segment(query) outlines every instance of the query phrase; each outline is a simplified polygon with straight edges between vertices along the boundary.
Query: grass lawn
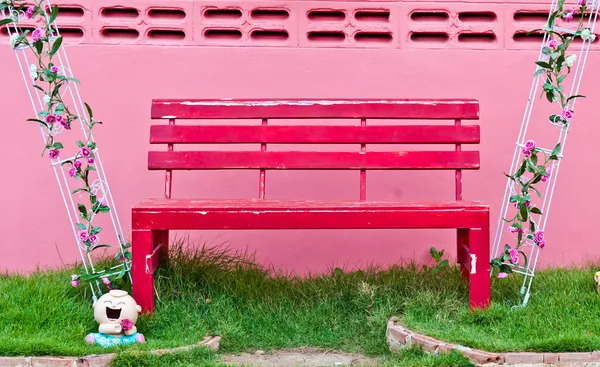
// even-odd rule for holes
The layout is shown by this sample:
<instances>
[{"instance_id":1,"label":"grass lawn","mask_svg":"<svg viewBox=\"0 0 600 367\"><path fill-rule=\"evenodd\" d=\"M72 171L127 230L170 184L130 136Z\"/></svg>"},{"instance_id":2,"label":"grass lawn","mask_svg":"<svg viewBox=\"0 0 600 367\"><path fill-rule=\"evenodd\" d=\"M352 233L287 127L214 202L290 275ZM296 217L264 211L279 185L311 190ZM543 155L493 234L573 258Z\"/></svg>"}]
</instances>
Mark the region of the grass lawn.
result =
<instances>
[{"instance_id":1,"label":"grass lawn","mask_svg":"<svg viewBox=\"0 0 600 367\"><path fill-rule=\"evenodd\" d=\"M146 335L147 344L127 348L137 353L121 352L114 365L125 366L192 365L221 366L218 356L202 350L157 357L145 352L150 349L193 344L207 335L220 335L222 352L232 352L308 346L329 348L380 356L389 364L411 366L448 366L469 365L457 354L434 357L412 349L396 355L389 354L384 337L386 321L391 315L399 315L407 327L452 342L492 351L588 351L600 349L600 300L593 281L594 268L542 271L536 277L533 294L527 309L512 309L508 299L515 299L520 277L493 281L493 304L489 310L472 313L468 312L467 291L456 267L442 273L422 271L411 265L379 271L371 270L346 273L337 268L328 275L304 280L273 275L255 265L250 257L232 254L224 249L205 249L190 252L174 249L170 262L159 270L156 281L160 298L154 318L141 317L137 328ZM106 349L86 345L82 340L86 334L97 330L90 304L89 289L70 287L71 269L58 272L40 272L30 276L0 275L0 355L82 355L106 352Z\"/></svg>"}]
</instances>

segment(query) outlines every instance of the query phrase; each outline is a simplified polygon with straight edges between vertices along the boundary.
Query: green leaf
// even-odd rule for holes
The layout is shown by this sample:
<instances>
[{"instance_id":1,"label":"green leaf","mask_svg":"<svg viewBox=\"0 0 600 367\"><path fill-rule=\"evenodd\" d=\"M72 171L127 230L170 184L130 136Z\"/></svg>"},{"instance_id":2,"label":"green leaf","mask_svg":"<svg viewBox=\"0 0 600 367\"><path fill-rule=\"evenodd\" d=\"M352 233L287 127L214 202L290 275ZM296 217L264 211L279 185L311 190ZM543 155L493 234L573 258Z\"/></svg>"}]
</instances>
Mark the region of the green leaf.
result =
<instances>
[{"instance_id":1,"label":"green leaf","mask_svg":"<svg viewBox=\"0 0 600 367\"><path fill-rule=\"evenodd\" d=\"M82 218L86 219L87 221L88 214L86 206L82 204L78 204L78 209L81 214Z\"/></svg>"},{"instance_id":2,"label":"green leaf","mask_svg":"<svg viewBox=\"0 0 600 367\"><path fill-rule=\"evenodd\" d=\"M526 206L525 203L521 203L520 208L520 214L523 222L526 222L528 218L528 211Z\"/></svg>"},{"instance_id":3,"label":"green leaf","mask_svg":"<svg viewBox=\"0 0 600 367\"><path fill-rule=\"evenodd\" d=\"M12 22L12 19L11 18L8 18L0 20L0 26L3 25L4 25L8 24Z\"/></svg>"},{"instance_id":4,"label":"green leaf","mask_svg":"<svg viewBox=\"0 0 600 367\"><path fill-rule=\"evenodd\" d=\"M74 190L70 193L73 194L84 191L87 192L87 189L85 188L79 188Z\"/></svg>"},{"instance_id":5,"label":"green leaf","mask_svg":"<svg viewBox=\"0 0 600 367\"><path fill-rule=\"evenodd\" d=\"M521 251L518 252L523 256L524 260L524 265L522 266L527 267L528 261L527 257L525 253Z\"/></svg>"},{"instance_id":6,"label":"green leaf","mask_svg":"<svg viewBox=\"0 0 600 367\"><path fill-rule=\"evenodd\" d=\"M69 77L70 78L66 78L66 80L75 82L76 83L80 83L80 81L78 79Z\"/></svg>"},{"instance_id":7,"label":"green leaf","mask_svg":"<svg viewBox=\"0 0 600 367\"><path fill-rule=\"evenodd\" d=\"M561 150L561 143L558 143L553 149L551 153L551 155L558 155Z\"/></svg>"},{"instance_id":8,"label":"green leaf","mask_svg":"<svg viewBox=\"0 0 600 367\"><path fill-rule=\"evenodd\" d=\"M575 96L571 96L567 98L566 102L568 102L573 99L578 98L586 98L585 96L581 95L573 95Z\"/></svg>"},{"instance_id":9,"label":"green leaf","mask_svg":"<svg viewBox=\"0 0 600 367\"><path fill-rule=\"evenodd\" d=\"M531 157L531 161L533 165L537 165L538 159L537 154L534 152Z\"/></svg>"},{"instance_id":10,"label":"green leaf","mask_svg":"<svg viewBox=\"0 0 600 367\"><path fill-rule=\"evenodd\" d=\"M103 248L110 247L112 246L109 244L102 244L100 245L95 245L89 248L88 251L90 252L95 250L99 248Z\"/></svg>"},{"instance_id":11,"label":"green leaf","mask_svg":"<svg viewBox=\"0 0 600 367\"><path fill-rule=\"evenodd\" d=\"M85 225L81 223L77 223L77 228L78 226L79 230L86 230L86 226Z\"/></svg>"},{"instance_id":12,"label":"green leaf","mask_svg":"<svg viewBox=\"0 0 600 367\"><path fill-rule=\"evenodd\" d=\"M535 214L539 214L541 215L542 213L540 209L536 207L532 207L534 208L531 208L530 212Z\"/></svg>"},{"instance_id":13,"label":"green leaf","mask_svg":"<svg viewBox=\"0 0 600 367\"><path fill-rule=\"evenodd\" d=\"M553 92L548 91L547 93L546 91L546 97L549 102L554 102L555 98L555 96Z\"/></svg>"},{"instance_id":14,"label":"green leaf","mask_svg":"<svg viewBox=\"0 0 600 367\"><path fill-rule=\"evenodd\" d=\"M548 48L550 47L544 46L542 50L543 54L548 55L552 53L552 49Z\"/></svg>"},{"instance_id":15,"label":"green leaf","mask_svg":"<svg viewBox=\"0 0 600 367\"><path fill-rule=\"evenodd\" d=\"M103 227L97 226L93 226L91 230L91 234L95 235L101 232L102 228Z\"/></svg>"},{"instance_id":16,"label":"green leaf","mask_svg":"<svg viewBox=\"0 0 600 367\"><path fill-rule=\"evenodd\" d=\"M530 232L533 232L531 233L535 232L536 226L534 222L532 221L530 221Z\"/></svg>"},{"instance_id":17,"label":"green leaf","mask_svg":"<svg viewBox=\"0 0 600 367\"><path fill-rule=\"evenodd\" d=\"M544 91L549 92L553 91L555 90L555 86L552 83L548 82L543 85L543 87Z\"/></svg>"},{"instance_id":18,"label":"green leaf","mask_svg":"<svg viewBox=\"0 0 600 367\"><path fill-rule=\"evenodd\" d=\"M64 148L63 144L59 142L55 142L53 145L54 148L57 149L62 149Z\"/></svg>"},{"instance_id":19,"label":"green leaf","mask_svg":"<svg viewBox=\"0 0 600 367\"><path fill-rule=\"evenodd\" d=\"M521 166L515 175L516 178L518 178L522 176L526 169L526 161L523 161L522 165Z\"/></svg>"},{"instance_id":20,"label":"green leaf","mask_svg":"<svg viewBox=\"0 0 600 367\"><path fill-rule=\"evenodd\" d=\"M92 150L96 149L96 143L94 142L90 142L88 145L89 149Z\"/></svg>"},{"instance_id":21,"label":"green leaf","mask_svg":"<svg viewBox=\"0 0 600 367\"><path fill-rule=\"evenodd\" d=\"M559 52L554 52L550 54L550 57L553 59L555 59L560 55Z\"/></svg>"},{"instance_id":22,"label":"green leaf","mask_svg":"<svg viewBox=\"0 0 600 367\"><path fill-rule=\"evenodd\" d=\"M534 77L535 77L545 72L547 70L543 69L539 69L534 72Z\"/></svg>"},{"instance_id":23,"label":"green leaf","mask_svg":"<svg viewBox=\"0 0 600 367\"><path fill-rule=\"evenodd\" d=\"M84 102L84 104L87 110L89 118L90 118L90 121L93 117L93 113L91 108L88 104Z\"/></svg>"},{"instance_id":24,"label":"green leaf","mask_svg":"<svg viewBox=\"0 0 600 367\"><path fill-rule=\"evenodd\" d=\"M31 119L27 119L26 121L30 121L39 123L45 125L43 126L47 126L47 123L44 121L38 119L34 119L30 118Z\"/></svg>"},{"instance_id":25,"label":"green leaf","mask_svg":"<svg viewBox=\"0 0 600 367\"><path fill-rule=\"evenodd\" d=\"M523 234L524 233L520 232L519 231L518 236L517 242L520 244L522 240Z\"/></svg>"},{"instance_id":26,"label":"green leaf","mask_svg":"<svg viewBox=\"0 0 600 367\"><path fill-rule=\"evenodd\" d=\"M50 54L50 56L54 55L60 48L64 37L60 36L54 42L52 46L52 48L49 54ZM58 7L55 7L55 9L58 9Z\"/></svg>"},{"instance_id":27,"label":"green leaf","mask_svg":"<svg viewBox=\"0 0 600 367\"><path fill-rule=\"evenodd\" d=\"M41 56L43 49L43 43L42 41L38 41L34 43L34 46L39 56L40 54Z\"/></svg>"},{"instance_id":28,"label":"green leaf","mask_svg":"<svg viewBox=\"0 0 600 367\"><path fill-rule=\"evenodd\" d=\"M511 267L509 265L505 264L501 264L499 268L500 272L511 273L513 272Z\"/></svg>"},{"instance_id":29,"label":"green leaf","mask_svg":"<svg viewBox=\"0 0 600 367\"><path fill-rule=\"evenodd\" d=\"M549 116L549 121L553 123L562 122L562 118L558 115L557 114L553 114Z\"/></svg>"},{"instance_id":30,"label":"green leaf","mask_svg":"<svg viewBox=\"0 0 600 367\"><path fill-rule=\"evenodd\" d=\"M559 77L558 77L557 81L559 82L557 83L562 83L562 82L567 76L568 75L563 75Z\"/></svg>"},{"instance_id":31,"label":"green leaf","mask_svg":"<svg viewBox=\"0 0 600 367\"><path fill-rule=\"evenodd\" d=\"M544 61L537 61L534 63L541 67L545 69L552 69L551 65Z\"/></svg>"},{"instance_id":32,"label":"green leaf","mask_svg":"<svg viewBox=\"0 0 600 367\"><path fill-rule=\"evenodd\" d=\"M49 23L53 23L56 19L58 14L58 6L54 5L52 9L49 20Z\"/></svg>"},{"instance_id":33,"label":"green leaf","mask_svg":"<svg viewBox=\"0 0 600 367\"><path fill-rule=\"evenodd\" d=\"M78 139L77 144L79 148L83 148L85 145L80 139L79 141Z\"/></svg>"},{"instance_id":34,"label":"green leaf","mask_svg":"<svg viewBox=\"0 0 600 367\"><path fill-rule=\"evenodd\" d=\"M128 260L132 260L132 253L130 251L126 251L124 254L125 258Z\"/></svg>"},{"instance_id":35,"label":"green leaf","mask_svg":"<svg viewBox=\"0 0 600 367\"><path fill-rule=\"evenodd\" d=\"M110 211L110 208L107 206L101 206L98 210L98 212L102 213L106 213Z\"/></svg>"},{"instance_id":36,"label":"green leaf","mask_svg":"<svg viewBox=\"0 0 600 367\"><path fill-rule=\"evenodd\" d=\"M510 197L509 202L513 203L515 202L519 202L520 200L520 196L518 195L514 195Z\"/></svg>"}]
</instances>

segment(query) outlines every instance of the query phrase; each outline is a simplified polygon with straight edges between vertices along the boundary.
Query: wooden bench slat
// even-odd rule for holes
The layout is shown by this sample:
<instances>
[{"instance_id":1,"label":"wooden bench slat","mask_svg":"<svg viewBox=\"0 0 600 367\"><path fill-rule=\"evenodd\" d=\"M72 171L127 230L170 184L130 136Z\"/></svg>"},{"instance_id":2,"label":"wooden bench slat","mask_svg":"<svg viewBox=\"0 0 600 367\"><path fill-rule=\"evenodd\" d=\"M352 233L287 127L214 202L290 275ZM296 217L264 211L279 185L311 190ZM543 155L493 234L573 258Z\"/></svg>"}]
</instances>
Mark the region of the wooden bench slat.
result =
<instances>
[{"instance_id":1,"label":"wooden bench slat","mask_svg":"<svg viewBox=\"0 0 600 367\"><path fill-rule=\"evenodd\" d=\"M155 99L152 103L151 115L152 119L228 119L321 118L410 119L479 119L479 102L474 99L433 99L429 100L407 99L375 100L234 100L171 99Z\"/></svg>"},{"instance_id":2,"label":"wooden bench slat","mask_svg":"<svg viewBox=\"0 0 600 367\"><path fill-rule=\"evenodd\" d=\"M213 125L199 126L165 125L151 125L150 142L156 144L233 143L268 143L291 144L398 144L475 144L480 142L480 129L478 125L458 126L413 125L377 126L289 126L267 125L245 126L217 126Z\"/></svg>"},{"instance_id":3,"label":"wooden bench slat","mask_svg":"<svg viewBox=\"0 0 600 367\"><path fill-rule=\"evenodd\" d=\"M298 200L269 200L247 199L217 199L183 198L164 199L160 198L152 198L143 201L133 207L133 212L148 211L217 210L233 211L238 210L350 210L356 209L375 210L449 210L457 209L464 210L488 210L489 206L481 202L475 201L440 201L434 202L412 201L390 201L380 202L358 201L332 201L318 200L314 201Z\"/></svg>"},{"instance_id":4,"label":"wooden bench slat","mask_svg":"<svg viewBox=\"0 0 600 367\"><path fill-rule=\"evenodd\" d=\"M162 152L150 151L148 158L148 169L153 170L162 170L166 169L179 170L228 169L316 169L347 170L369 169L386 170L399 170L422 169L432 170L451 169L478 169L480 164L478 151L423 151L389 152L308 152L286 151L282 152L240 151L182 151Z\"/></svg>"}]
</instances>

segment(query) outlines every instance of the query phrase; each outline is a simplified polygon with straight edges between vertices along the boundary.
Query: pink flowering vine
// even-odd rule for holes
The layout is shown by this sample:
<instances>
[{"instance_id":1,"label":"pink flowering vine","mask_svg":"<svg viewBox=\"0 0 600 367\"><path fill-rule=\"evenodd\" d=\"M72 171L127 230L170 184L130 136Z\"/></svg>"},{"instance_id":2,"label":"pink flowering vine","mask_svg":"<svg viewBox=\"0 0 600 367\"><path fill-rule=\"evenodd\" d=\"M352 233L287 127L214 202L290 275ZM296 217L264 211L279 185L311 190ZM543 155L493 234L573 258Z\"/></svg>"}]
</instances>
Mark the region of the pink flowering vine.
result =
<instances>
[{"instance_id":1,"label":"pink flowering vine","mask_svg":"<svg viewBox=\"0 0 600 367\"><path fill-rule=\"evenodd\" d=\"M13 0L0 0L0 10L12 15L0 21L0 26L12 23L19 30L10 36L11 47L31 50L37 62L29 67L29 73L34 87L43 95L44 107L35 118L27 119L40 125L44 131L47 140L42 155L46 153L49 158L60 163L71 177L80 183L80 187L74 190L72 194L80 193L88 201L78 203L77 208L80 215L77 238L88 253L97 249L111 246L107 244L102 244L99 237L102 227L93 225L94 219L98 214L107 213L111 210L105 197L98 198L91 186L91 172L96 171L95 164L96 143L92 140L92 131L96 125L103 123L95 119L91 108L86 102L84 115L78 117L63 99L64 92L70 83L80 83L76 78L66 76L64 71L54 62L62 44L63 36L54 36L54 23L58 14L58 6L44 6L44 0L36 0L28 2ZM76 141L78 153L70 157L61 157L61 151L66 147L58 140L60 129L70 130L74 121L81 121L87 141ZM121 272L99 270L92 274L72 275L70 284L75 287L79 285L80 280L101 280L108 288L112 287L110 278L118 279L124 276L127 267L123 267ZM11 16L15 14L24 14L25 18L42 23L32 31L21 29L18 23L18 16ZM131 260L130 244L123 244L125 251L119 252L116 258L122 261Z\"/></svg>"},{"instance_id":2,"label":"pink flowering vine","mask_svg":"<svg viewBox=\"0 0 600 367\"><path fill-rule=\"evenodd\" d=\"M513 268L521 266L526 268L528 259L522 249L523 246L537 246L541 249L547 247L544 232L538 228L539 219L544 213L532 202L533 196L542 197L541 191L537 187L548 182L551 176L553 162L559 159L561 151L560 143L555 146L551 152L539 148L534 140L530 139L521 145L522 159L516 172L505 175L510 179L515 190L509 200L516 209L516 214L503 219L508 223L507 231L514 235L516 242L513 246L506 244L500 256L491 260L491 266L498 269L497 278L505 278L513 272ZM574 118L572 103L575 99L585 97L580 95L566 95L563 83L577 59L577 55L568 53L569 48L575 38L579 37L584 41L591 42L595 40L596 36L590 29L583 27L584 15L587 11L587 0L577 0L577 8L564 10L564 0L559 0L557 4L557 10L550 14L546 28L529 32L545 32L550 40L542 48L544 59L536 62L538 69L533 76L544 78L543 94L550 103L556 103L559 108L559 112L549 115L550 123L567 128ZM560 18L567 22L573 21L575 14L581 14L577 28L573 34L564 34L554 30L555 21Z\"/></svg>"}]
</instances>

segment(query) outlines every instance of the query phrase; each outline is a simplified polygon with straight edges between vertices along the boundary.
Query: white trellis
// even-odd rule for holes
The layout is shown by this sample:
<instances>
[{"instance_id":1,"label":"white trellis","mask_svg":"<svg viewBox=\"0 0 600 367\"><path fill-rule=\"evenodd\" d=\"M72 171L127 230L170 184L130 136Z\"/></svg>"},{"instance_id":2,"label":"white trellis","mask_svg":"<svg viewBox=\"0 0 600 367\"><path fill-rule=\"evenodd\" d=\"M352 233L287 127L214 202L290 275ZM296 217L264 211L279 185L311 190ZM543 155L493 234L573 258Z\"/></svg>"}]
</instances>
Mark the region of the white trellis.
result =
<instances>
[{"instance_id":1,"label":"white trellis","mask_svg":"<svg viewBox=\"0 0 600 367\"><path fill-rule=\"evenodd\" d=\"M552 201L556 183L571 122L570 120L565 124L557 123L558 129L557 141L560 145L560 150L557 155L558 159L552 163L551 175L542 193L542 199L541 210L543 214L537 226L539 231L545 229ZM522 122L516 144L510 169L507 173L513 174L518 168L521 161L522 152L527 136L535 100L539 98L538 90L543 81L544 73L538 74L533 78ZM526 306L529 300L531 287L534 278L540 250L531 240L526 246L529 250L528 261L525 266L511 264L513 272L523 274L524 278L520 289L521 301L520 306ZM508 198L516 193L515 182L508 177L499 218L492 248L490 260L497 257L504 252L503 245L503 237L512 235L506 232L507 223L503 220L507 215L511 206ZM591 42L584 41L580 47L576 64L569 77L573 79L570 90L570 96L577 95L579 90ZM589 16L584 22L593 34L597 20L600 0L593 0L589 7ZM549 56L545 55L542 50L549 40L548 33L544 32L544 36L537 61L547 61ZM554 26L551 30L563 34L574 35L574 30ZM550 16L557 8L558 4L557 0L553 0L550 6ZM574 110L576 98L568 102L569 109ZM547 154L551 153L553 146L540 149ZM551 125L551 121L545 120ZM537 71L542 67L538 66Z\"/></svg>"},{"instance_id":2,"label":"white trellis","mask_svg":"<svg viewBox=\"0 0 600 367\"><path fill-rule=\"evenodd\" d=\"M75 157L73 156L51 159L51 166L61 194L86 274L99 274L100 270L96 269L92 256L78 236L78 225L81 221L77 204L72 193L74 180L69 177L62 163ZM110 208L109 215L112 228L104 228L101 235L105 238L112 237L109 242L118 243L118 256L125 254L125 238L105 172L99 150L97 146L93 151L95 159L95 171L90 171L94 176L90 181L91 193L105 199L107 204ZM80 130L74 128L69 133L73 135L72 141L73 145L77 139L84 141L96 142L94 138L84 125L90 118L86 113L86 108L80 95L77 83L68 82L67 86L60 94L64 101L70 100L69 105L79 117ZM28 46L24 45L13 48L34 113L32 117L37 117L38 113L44 109L43 93L34 88L29 69L30 59L35 58ZM3 19L11 18L14 22L6 25L8 36L21 35L18 23L25 18L25 14L9 7L1 11ZM65 77L74 77L67 53L63 44L55 55L54 63ZM122 263L109 269L101 270L103 276L109 276L120 273L125 272L130 276L130 260L126 259ZM100 281L90 282L92 297L94 301L102 294ZM50 42L56 40L60 35L56 22L53 22L47 31ZM65 129L52 129L52 135L66 134ZM40 126L43 143L47 141L48 133ZM51 4L49 0L44 0L41 4L44 10L50 8ZM94 213L92 219L93 221L98 213Z\"/></svg>"}]
</instances>

